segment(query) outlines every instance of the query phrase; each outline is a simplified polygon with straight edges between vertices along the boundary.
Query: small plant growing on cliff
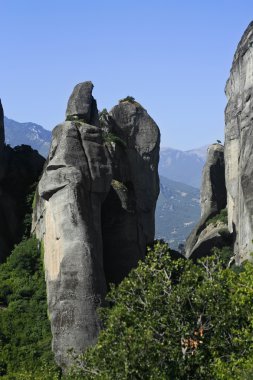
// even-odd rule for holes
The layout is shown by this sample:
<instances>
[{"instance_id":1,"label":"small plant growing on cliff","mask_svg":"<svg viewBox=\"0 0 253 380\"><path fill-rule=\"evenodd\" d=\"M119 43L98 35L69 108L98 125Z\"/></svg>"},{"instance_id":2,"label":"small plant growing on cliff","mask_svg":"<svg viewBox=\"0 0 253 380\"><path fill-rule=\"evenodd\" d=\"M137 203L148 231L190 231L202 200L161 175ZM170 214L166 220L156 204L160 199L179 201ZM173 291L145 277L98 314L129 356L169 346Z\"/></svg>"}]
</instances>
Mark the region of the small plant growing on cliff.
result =
<instances>
[{"instance_id":1,"label":"small plant growing on cliff","mask_svg":"<svg viewBox=\"0 0 253 380\"><path fill-rule=\"evenodd\" d=\"M214 224L212 225L216 226L219 222L222 223L223 223L227 225L228 221L227 214L227 209L225 208L221 210L220 213L209 219L206 223L206 225Z\"/></svg>"},{"instance_id":2,"label":"small plant growing on cliff","mask_svg":"<svg viewBox=\"0 0 253 380\"><path fill-rule=\"evenodd\" d=\"M102 136L104 143L113 143L118 144L124 148L126 148L126 144L122 139L111 132L103 132Z\"/></svg>"},{"instance_id":3,"label":"small plant growing on cliff","mask_svg":"<svg viewBox=\"0 0 253 380\"><path fill-rule=\"evenodd\" d=\"M102 111L99 112L99 118L103 116L108 114L108 112L106 108L103 108Z\"/></svg>"},{"instance_id":4,"label":"small plant growing on cliff","mask_svg":"<svg viewBox=\"0 0 253 380\"><path fill-rule=\"evenodd\" d=\"M119 100L119 103L126 102L135 103L135 98L131 96L128 96L124 98Z\"/></svg>"}]
</instances>

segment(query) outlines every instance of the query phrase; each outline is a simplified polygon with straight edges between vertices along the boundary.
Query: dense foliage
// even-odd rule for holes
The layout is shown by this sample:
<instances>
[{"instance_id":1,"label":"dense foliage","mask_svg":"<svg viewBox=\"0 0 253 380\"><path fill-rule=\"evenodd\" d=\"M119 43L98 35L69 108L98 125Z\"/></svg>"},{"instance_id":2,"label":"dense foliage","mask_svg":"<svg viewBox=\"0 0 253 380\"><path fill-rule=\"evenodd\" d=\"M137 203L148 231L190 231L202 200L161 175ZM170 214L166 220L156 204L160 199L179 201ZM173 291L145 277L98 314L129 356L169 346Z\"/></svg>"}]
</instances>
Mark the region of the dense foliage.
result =
<instances>
[{"instance_id":1,"label":"dense foliage","mask_svg":"<svg viewBox=\"0 0 253 380\"><path fill-rule=\"evenodd\" d=\"M41 251L39 247L38 242L35 238L30 238L17 245L10 256L5 263L0 266L0 375L5 379L51 379L58 379L58 370L56 369L51 351L51 339L50 324L47 315L46 293L44 275L41 257Z\"/></svg>"},{"instance_id":2,"label":"dense foliage","mask_svg":"<svg viewBox=\"0 0 253 380\"><path fill-rule=\"evenodd\" d=\"M105 328L101 333L97 345L87 351L83 357L76 358L79 368L72 371L71 379L99 379L103 380L146 379L162 380L169 379L251 379L253 375L253 265L247 262L240 273L226 267L223 259L216 256L210 257L195 264L188 260L172 260L166 244L158 244L148 256L117 288L113 287L108 297L111 307L104 309L101 313Z\"/></svg>"},{"instance_id":3,"label":"dense foliage","mask_svg":"<svg viewBox=\"0 0 253 380\"><path fill-rule=\"evenodd\" d=\"M117 287L113 286L108 296L108 307L101 310L101 316L104 326L96 346L90 349L82 356L76 358L75 364L69 375L63 376L55 366L51 349L51 335L47 312L45 284L40 250L36 238L31 238L20 243L14 250L6 262L0 266L0 375L3 379L16 380L49 380L66 379L129 380L148 379L152 380L183 379L251 380L253 375L253 265L247 262L239 271L226 267L229 258L227 250L214 250L214 256L201 260L197 264L185 259L172 260L167 245L163 243L158 243L143 262Z\"/></svg>"}]
</instances>

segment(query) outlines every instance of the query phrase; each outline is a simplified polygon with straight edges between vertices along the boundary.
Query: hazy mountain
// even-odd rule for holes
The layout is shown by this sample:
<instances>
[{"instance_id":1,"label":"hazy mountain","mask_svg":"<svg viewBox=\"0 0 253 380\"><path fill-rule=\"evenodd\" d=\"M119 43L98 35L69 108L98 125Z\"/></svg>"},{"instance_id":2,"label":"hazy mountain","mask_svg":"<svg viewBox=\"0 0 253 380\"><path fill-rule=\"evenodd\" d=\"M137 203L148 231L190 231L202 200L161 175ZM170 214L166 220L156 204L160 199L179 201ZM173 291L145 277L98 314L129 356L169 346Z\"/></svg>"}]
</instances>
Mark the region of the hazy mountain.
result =
<instances>
[{"instance_id":1,"label":"hazy mountain","mask_svg":"<svg viewBox=\"0 0 253 380\"><path fill-rule=\"evenodd\" d=\"M162 176L160 176L160 193L157 204L156 211L156 238L162 238L169 242L172 248L177 248L179 243L183 243L200 217L199 189L190 186L182 183L173 181Z\"/></svg>"},{"instance_id":2,"label":"hazy mountain","mask_svg":"<svg viewBox=\"0 0 253 380\"><path fill-rule=\"evenodd\" d=\"M164 176L172 180L181 182L189 185L195 187L200 187L201 181L201 175L203 167L205 162L206 156L207 146L205 146L200 148L187 151L182 151L170 148L161 148L160 155L159 171L160 175Z\"/></svg>"},{"instance_id":3,"label":"hazy mountain","mask_svg":"<svg viewBox=\"0 0 253 380\"><path fill-rule=\"evenodd\" d=\"M51 131L46 130L41 126L32 122L20 123L6 117L4 118L5 130L5 140L6 144L8 144L13 147L19 145L23 144L30 145L34 149L38 150L39 153L45 157L47 156L49 150L51 139Z\"/></svg>"}]
</instances>

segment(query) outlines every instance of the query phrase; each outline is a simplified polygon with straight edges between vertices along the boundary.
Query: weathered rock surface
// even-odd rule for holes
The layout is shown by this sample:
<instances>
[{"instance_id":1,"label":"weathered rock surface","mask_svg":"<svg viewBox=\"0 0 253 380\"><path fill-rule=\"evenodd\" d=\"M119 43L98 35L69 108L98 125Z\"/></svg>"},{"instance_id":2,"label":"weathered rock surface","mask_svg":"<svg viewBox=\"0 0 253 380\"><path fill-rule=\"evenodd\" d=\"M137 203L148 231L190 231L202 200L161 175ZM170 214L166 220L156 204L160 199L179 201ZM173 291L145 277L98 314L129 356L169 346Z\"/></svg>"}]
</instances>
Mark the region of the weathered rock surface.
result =
<instances>
[{"instance_id":1,"label":"weathered rock surface","mask_svg":"<svg viewBox=\"0 0 253 380\"><path fill-rule=\"evenodd\" d=\"M19 242L25 232L24 218L27 211L27 197L32 191L31 187L38 182L39 177L42 171L45 159L29 146L23 145L13 148L4 145L4 132L3 109L0 101L0 262L3 262L10 253L15 244Z\"/></svg>"},{"instance_id":2,"label":"weathered rock surface","mask_svg":"<svg viewBox=\"0 0 253 380\"><path fill-rule=\"evenodd\" d=\"M201 200L200 198L201 208L201 219L187 239L185 250L186 257L194 257L198 258L210 254L211 249L216 246L220 247L223 243L222 237L219 233L219 228L215 227L212 232L212 227L206 225L209 219L220 213L220 211L226 207L226 197L225 174L224 151L224 147L219 144L213 144L208 149L207 160L202 173ZM224 229L223 225L220 229Z\"/></svg>"},{"instance_id":3,"label":"weathered rock surface","mask_svg":"<svg viewBox=\"0 0 253 380\"><path fill-rule=\"evenodd\" d=\"M160 135L158 127L142 106L136 102L123 101L112 109L109 115L111 134L118 137L115 143L107 144L110 152L113 172L113 180L111 190L102 208L102 225L105 261L105 271L109 282L119 282L127 275L131 268L136 266L139 260L144 258L147 244L152 243L154 238L154 228L155 224L154 217L156 202L159 192L159 185L158 168Z\"/></svg>"},{"instance_id":4,"label":"weathered rock surface","mask_svg":"<svg viewBox=\"0 0 253 380\"><path fill-rule=\"evenodd\" d=\"M106 120L110 125L107 130L91 124L96 118L97 113L91 93L93 85L89 81L75 87L68 104L67 119L74 118L59 125L54 130L48 161L38 187L37 203L33 217L33 227L38 237L43 238L49 313L53 336L53 348L58 364L63 367L72 363L67 351L71 349L79 353L96 342L100 327L96 309L103 304L108 282L119 282L140 259L144 257L147 243L154 239L154 209L159 190L158 173L157 169L159 153L159 129L144 109L139 104L120 104L114 108Z\"/></svg>"},{"instance_id":5,"label":"weathered rock surface","mask_svg":"<svg viewBox=\"0 0 253 380\"><path fill-rule=\"evenodd\" d=\"M85 122L92 125L99 126L98 113L96 101L92 95L93 85L91 81L87 81L76 85L69 99L66 112L66 120L70 119L72 120L77 119L81 119Z\"/></svg>"},{"instance_id":6,"label":"weathered rock surface","mask_svg":"<svg viewBox=\"0 0 253 380\"><path fill-rule=\"evenodd\" d=\"M239 263L250 257L250 253L253 249L252 241L253 237L253 180L253 126L252 122L253 118L253 22L251 22L244 34L237 48L234 58L229 78L227 82L225 90L228 101L225 113L225 120L226 124L225 133L225 150L226 178L228 213L228 222L229 230L235 234L236 238L234 248L234 252L236 256L236 262Z\"/></svg>"}]
</instances>

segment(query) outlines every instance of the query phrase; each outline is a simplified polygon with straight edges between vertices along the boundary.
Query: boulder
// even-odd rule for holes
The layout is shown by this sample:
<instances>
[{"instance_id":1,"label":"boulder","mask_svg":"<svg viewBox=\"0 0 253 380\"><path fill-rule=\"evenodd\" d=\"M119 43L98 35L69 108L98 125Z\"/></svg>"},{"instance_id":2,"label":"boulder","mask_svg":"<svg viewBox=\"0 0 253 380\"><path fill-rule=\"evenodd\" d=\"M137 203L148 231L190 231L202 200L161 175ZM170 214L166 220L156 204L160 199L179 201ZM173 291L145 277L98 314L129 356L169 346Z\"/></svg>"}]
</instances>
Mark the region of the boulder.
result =
<instances>
[{"instance_id":1,"label":"boulder","mask_svg":"<svg viewBox=\"0 0 253 380\"><path fill-rule=\"evenodd\" d=\"M253 117L253 77L252 73L253 59L253 22L251 22L243 35L235 53L229 78L227 82L225 90L228 101L225 112L225 153L228 220L228 226L231 233L233 232L236 238L234 246L234 250L237 264L251 257L250 254L253 250L253 246L252 242L253 236L253 183L252 179L253 173L253 143L252 145L253 133L252 123Z\"/></svg>"}]
</instances>

